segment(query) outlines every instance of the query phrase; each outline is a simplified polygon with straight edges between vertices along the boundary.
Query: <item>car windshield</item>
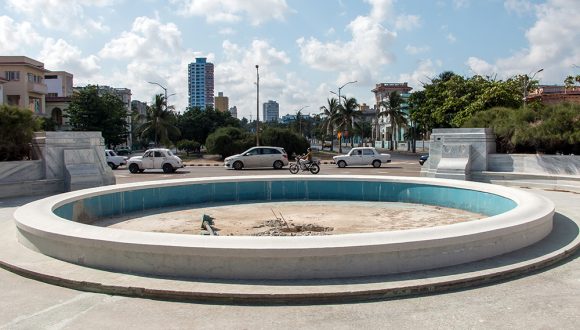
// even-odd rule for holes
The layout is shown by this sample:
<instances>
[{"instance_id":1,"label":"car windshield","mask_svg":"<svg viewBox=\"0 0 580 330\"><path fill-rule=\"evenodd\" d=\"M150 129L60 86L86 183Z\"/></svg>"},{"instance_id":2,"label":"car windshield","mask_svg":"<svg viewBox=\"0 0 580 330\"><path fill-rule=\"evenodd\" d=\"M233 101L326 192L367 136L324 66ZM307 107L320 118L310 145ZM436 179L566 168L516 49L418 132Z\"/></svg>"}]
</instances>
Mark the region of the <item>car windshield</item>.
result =
<instances>
[{"instance_id":1,"label":"car windshield","mask_svg":"<svg viewBox=\"0 0 580 330\"><path fill-rule=\"evenodd\" d=\"M172 152L169 150L166 151L168 156L173 156Z\"/></svg>"},{"instance_id":2,"label":"car windshield","mask_svg":"<svg viewBox=\"0 0 580 330\"><path fill-rule=\"evenodd\" d=\"M113 156L117 156L117 154L113 151L111 151L113 150L109 151L110 155Z\"/></svg>"}]
</instances>

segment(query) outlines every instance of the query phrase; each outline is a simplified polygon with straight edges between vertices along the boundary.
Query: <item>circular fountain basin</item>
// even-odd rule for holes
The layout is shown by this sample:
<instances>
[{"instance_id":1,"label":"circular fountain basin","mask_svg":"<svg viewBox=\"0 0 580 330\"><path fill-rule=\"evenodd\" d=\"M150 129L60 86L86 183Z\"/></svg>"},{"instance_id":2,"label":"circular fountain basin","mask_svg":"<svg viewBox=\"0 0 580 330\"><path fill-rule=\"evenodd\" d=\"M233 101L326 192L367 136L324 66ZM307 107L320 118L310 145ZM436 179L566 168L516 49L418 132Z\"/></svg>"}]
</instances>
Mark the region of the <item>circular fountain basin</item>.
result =
<instances>
[{"instance_id":1,"label":"circular fountain basin","mask_svg":"<svg viewBox=\"0 0 580 330\"><path fill-rule=\"evenodd\" d=\"M20 242L30 248L49 256L80 265L119 272L159 276L216 279L326 279L382 275L432 269L475 261L507 253L536 243L551 232L555 205L549 200L522 190L480 183L441 179L374 176L293 176L279 175L207 178L147 182L101 187L62 194L30 203L17 209L15 216ZM442 226L398 231L326 236L279 237L221 236L204 236L133 231L93 226L89 225L98 219L152 209L208 203L228 203L278 201L359 201L415 203L455 208L485 214L487 218L475 221Z\"/></svg>"}]
</instances>

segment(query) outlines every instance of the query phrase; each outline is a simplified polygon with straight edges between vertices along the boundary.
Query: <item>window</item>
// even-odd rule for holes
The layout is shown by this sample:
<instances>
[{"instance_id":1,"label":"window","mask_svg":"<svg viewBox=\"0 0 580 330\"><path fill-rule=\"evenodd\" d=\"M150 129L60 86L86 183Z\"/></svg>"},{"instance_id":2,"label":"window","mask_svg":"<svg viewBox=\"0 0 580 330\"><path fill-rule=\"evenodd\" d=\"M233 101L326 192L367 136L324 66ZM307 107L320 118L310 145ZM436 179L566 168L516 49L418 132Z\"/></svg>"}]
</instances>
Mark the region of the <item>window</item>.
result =
<instances>
[{"instance_id":1,"label":"window","mask_svg":"<svg viewBox=\"0 0 580 330\"><path fill-rule=\"evenodd\" d=\"M155 151L155 153L154 157L163 157L163 154L159 151Z\"/></svg>"},{"instance_id":2,"label":"window","mask_svg":"<svg viewBox=\"0 0 580 330\"><path fill-rule=\"evenodd\" d=\"M373 150L369 149L363 149L363 155L367 156L371 156L374 155L374 154Z\"/></svg>"},{"instance_id":3,"label":"window","mask_svg":"<svg viewBox=\"0 0 580 330\"><path fill-rule=\"evenodd\" d=\"M6 71L5 74L5 79L9 80L10 81L19 81L20 79L20 72L18 71Z\"/></svg>"}]
</instances>

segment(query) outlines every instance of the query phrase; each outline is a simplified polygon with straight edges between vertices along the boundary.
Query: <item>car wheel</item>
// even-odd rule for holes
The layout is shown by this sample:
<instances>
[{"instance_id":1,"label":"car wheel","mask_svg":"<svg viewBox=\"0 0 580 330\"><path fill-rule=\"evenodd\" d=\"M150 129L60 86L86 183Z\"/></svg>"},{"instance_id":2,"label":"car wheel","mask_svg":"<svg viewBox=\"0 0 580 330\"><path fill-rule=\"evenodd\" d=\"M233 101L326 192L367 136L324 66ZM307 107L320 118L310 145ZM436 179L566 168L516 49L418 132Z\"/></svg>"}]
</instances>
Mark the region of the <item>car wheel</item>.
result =
<instances>
[{"instance_id":1,"label":"car wheel","mask_svg":"<svg viewBox=\"0 0 580 330\"><path fill-rule=\"evenodd\" d=\"M375 168L379 168L381 165L381 161L379 160L375 160L372 162L372 166Z\"/></svg>"},{"instance_id":2,"label":"car wheel","mask_svg":"<svg viewBox=\"0 0 580 330\"><path fill-rule=\"evenodd\" d=\"M140 170L138 165L136 164L131 164L129 167L129 171L132 173L137 173L142 171Z\"/></svg>"},{"instance_id":3,"label":"car wheel","mask_svg":"<svg viewBox=\"0 0 580 330\"><path fill-rule=\"evenodd\" d=\"M339 168L345 168L346 166L346 162L342 160L337 163L337 164Z\"/></svg>"},{"instance_id":4,"label":"car wheel","mask_svg":"<svg viewBox=\"0 0 580 330\"><path fill-rule=\"evenodd\" d=\"M139 173L142 173L146 170L143 169L139 169Z\"/></svg>"},{"instance_id":5,"label":"car wheel","mask_svg":"<svg viewBox=\"0 0 580 330\"><path fill-rule=\"evenodd\" d=\"M164 173L172 173L173 171L173 166L171 164L167 163L162 166L162 168Z\"/></svg>"},{"instance_id":6,"label":"car wheel","mask_svg":"<svg viewBox=\"0 0 580 330\"><path fill-rule=\"evenodd\" d=\"M243 167L243 163L240 161L236 161L235 163L234 161L233 168L236 170L241 170Z\"/></svg>"},{"instance_id":7,"label":"car wheel","mask_svg":"<svg viewBox=\"0 0 580 330\"><path fill-rule=\"evenodd\" d=\"M113 170L117 168L116 167L112 162L109 162L107 163L109 167Z\"/></svg>"},{"instance_id":8,"label":"car wheel","mask_svg":"<svg viewBox=\"0 0 580 330\"><path fill-rule=\"evenodd\" d=\"M318 174L320 170L320 167L316 164L311 164L310 168L309 169L312 174Z\"/></svg>"},{"instance_id":9,"label":"car wheel","mask_svg":"<svg viewBox=\"0 0 580 330\"><path fill-rule=\"evenodd\" d=\"M278 160L274 162L273 167L275 169L282 169L282 168L284 165L282 161Z\"/></svg>"}]
</instances>

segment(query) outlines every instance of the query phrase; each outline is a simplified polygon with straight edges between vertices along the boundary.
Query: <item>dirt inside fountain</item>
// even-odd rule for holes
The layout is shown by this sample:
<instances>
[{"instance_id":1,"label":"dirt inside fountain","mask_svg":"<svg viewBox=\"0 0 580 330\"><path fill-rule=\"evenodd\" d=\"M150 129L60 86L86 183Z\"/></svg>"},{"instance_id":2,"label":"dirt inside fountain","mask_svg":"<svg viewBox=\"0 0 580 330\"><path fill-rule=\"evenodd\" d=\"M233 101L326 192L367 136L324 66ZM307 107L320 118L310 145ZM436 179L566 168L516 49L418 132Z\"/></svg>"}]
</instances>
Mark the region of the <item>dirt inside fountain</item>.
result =
<instances>
[{"instance_id":1,"label":"dirt inside fountain","mask_svg":"<svg viewBox=\"0 0 580 330\"><path fill-rule=\"evenodd\" d=\"M212 229L220 236L296 236L329 235L390 231L439 226L481 219L487 217L483 215L461 210L428 205L403 203L332 201L312 201L296 202L285 202L230 204L201 204L185 208L167 208L135 213L120 217L102 219L92 224L98 226L140 231L187 234L199 235L208 232L202 229L202 218L205 214L213 219Z\"/></svg>"}]
</instances>

